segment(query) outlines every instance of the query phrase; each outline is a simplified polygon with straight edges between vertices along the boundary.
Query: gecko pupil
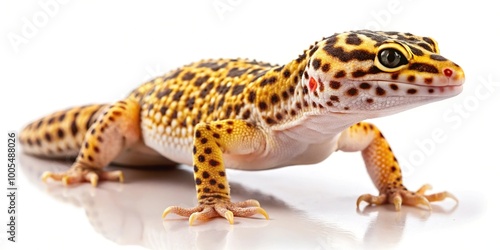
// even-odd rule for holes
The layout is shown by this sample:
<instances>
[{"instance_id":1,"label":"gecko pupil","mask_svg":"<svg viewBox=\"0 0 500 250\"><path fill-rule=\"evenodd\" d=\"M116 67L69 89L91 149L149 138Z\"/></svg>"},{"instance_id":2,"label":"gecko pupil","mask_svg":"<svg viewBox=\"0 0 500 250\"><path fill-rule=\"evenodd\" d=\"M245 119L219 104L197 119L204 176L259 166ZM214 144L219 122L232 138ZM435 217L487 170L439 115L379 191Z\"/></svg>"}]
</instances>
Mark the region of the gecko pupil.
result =
<instances>
[{"instance_id":1,"label":"gecko pupil","mask_svg":"<svg viewBox=\"0 0 500 250\"><path fill-rule=\"evenodd\" d=\"M388 68L395 68L402 65L407 64L408 62L404 56L398 51L394 49L385 49L380 51L378 55L380 63L384 66Z\"/></svg>"}]
</instances>

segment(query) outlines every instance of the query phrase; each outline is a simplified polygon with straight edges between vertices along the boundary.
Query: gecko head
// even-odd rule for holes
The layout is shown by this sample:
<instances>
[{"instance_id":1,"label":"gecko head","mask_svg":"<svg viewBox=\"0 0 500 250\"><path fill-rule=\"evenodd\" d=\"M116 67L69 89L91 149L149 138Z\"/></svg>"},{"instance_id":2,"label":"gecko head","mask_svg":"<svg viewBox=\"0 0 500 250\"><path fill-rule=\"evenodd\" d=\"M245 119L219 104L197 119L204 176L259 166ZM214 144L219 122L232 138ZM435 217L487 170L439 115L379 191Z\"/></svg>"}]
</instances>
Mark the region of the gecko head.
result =
<instances>
[{"instance_id":1,"label":"gecko head","mask_svg":"<svg viewBox=\"0 0 500 250\"><path fill-rule=\"evenodd\" d=\"M324 107L329 111L339 113L366 113L368 117L375 117L394 113L427 103L451 97L460 93L465 79L463 70L453 62L440 55L436 41L432 38L416 36L408 33L388 32L376 32L364 30L336 34L321 41L312 48L302 79L302 83L310 100Z\"/></svg>"}]
</instances>

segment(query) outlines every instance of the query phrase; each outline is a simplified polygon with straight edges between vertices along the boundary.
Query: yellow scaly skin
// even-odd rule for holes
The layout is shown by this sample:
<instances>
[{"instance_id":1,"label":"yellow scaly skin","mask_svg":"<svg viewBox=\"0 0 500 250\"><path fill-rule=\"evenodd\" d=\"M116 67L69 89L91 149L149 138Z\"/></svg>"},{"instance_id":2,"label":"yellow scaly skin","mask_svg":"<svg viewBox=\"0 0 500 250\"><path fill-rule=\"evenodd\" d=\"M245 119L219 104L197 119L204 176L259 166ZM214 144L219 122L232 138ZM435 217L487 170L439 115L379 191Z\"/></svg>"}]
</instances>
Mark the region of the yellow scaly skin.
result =
<instances>
[{"instance_id":1,"label":"yellow scaly skin","mask_svg":"<svg viewBox=\"0 0 500 250\"><path fill-rule=\"evenodd\" d=\"M431 102L455 96L461 92L465 74L458 65L440 56L436 42L430 38L395 32L376 32L363 30L336 34L317 42L288 64L276 66L265 63L240 59L205 60L185 66L141 85L126 98L113 104L89 105L58 112L31 123L21 132L20 139L26 153L48 157L77 157L73 166L66 173L44 173L43 179L53 178L67 184L89 181L95 186L99 180L124 180L121 171L107 172L102 169L111 162L133 165L171 165L181 163L193 166L199 205L193 208L167 207L162 216L172 213L190 217L189 224L214 217L223 216L232 224L235 216L250 216L257 213L269 217L256 200L232 203L225 168L256 170L303 164L312 164L322 161L335 151L361 151L369 174L380 193L377 197L367 194L360 196L357 205L364 201L370 204L393 203L398 211L402 204L415 206L421 204L428 206L430 202L456 197L446 192L429 195L423 193L431 186L425 185L416 192L410 192L403 185L400 167L388 143L376 126L361 121L366 119L388 115Z\"/></svg>"}]
</instances>

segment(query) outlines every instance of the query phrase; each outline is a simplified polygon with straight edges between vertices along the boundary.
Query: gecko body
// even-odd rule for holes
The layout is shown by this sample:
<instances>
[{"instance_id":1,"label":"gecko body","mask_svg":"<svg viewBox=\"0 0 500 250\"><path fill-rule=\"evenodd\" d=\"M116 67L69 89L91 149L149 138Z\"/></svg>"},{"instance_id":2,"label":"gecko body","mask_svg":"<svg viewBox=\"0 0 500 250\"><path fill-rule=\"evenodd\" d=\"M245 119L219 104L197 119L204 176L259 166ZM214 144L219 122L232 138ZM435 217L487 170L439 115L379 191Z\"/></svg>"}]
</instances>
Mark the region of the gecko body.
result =
<instances>
[{"instance_id":1,"label":"gecko body","mask_svg":"<svg viewBox=\"0 0 500 250\"><path fill-rule=\"evenodd\" d=\"M194 179L199 204L193 208L168 207L163 214L174 213L190 217L190 222L221 216L233 223L235 216L250 216L259 212L267 218L267 214L255 200L232 202L224 168L259 170L293 165L318 163L336 151L361 152L369 174L380 193L376 196L365 194L358 199L357 204L364 201L370 204L393 203L399 211L401 204L418 205L454 197L448 192L423 195L430 186L425 185L416 192L408 191L402 183L401 169L389 145L377 127L363 120L397 113L418 106L460 94L465 77L461 67L442 56L434 39L405 33L361 30L335 34L315 43L296 58L283 66L242 59L205 60L187 65L140 85L125 98L114 103L83 106L57 112L33 122L23 129L20 138L25 152L46 157L77 157L71 169L63 173L45 173L43 178L59 180L66 184L89 181L96 186L98 180L124 180L120 171L107 172L102 169L112 162L130 165L164 165L185 164L193 166Z\"/></svg>"}]
</instances>

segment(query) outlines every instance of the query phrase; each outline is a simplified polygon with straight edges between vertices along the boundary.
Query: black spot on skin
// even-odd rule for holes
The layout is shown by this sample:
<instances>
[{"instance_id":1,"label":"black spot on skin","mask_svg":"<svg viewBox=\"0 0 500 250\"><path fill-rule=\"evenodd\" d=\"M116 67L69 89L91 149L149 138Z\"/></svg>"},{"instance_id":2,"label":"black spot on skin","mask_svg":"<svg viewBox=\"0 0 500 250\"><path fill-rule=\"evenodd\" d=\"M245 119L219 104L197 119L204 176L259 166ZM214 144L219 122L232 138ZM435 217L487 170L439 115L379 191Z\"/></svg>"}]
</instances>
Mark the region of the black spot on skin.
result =
<instances>
[{"instance_id":1,"label":"black spot on skin","mask_svg":"<svg viewBox=\"0 0 500 250\"><path fill-rule=\"evenodd\" d=\"M416 89L411 88L407 90L408 95L409 94L413 94L417 93L417 89Z\"/></svg>"},{"instance_id":2,"label":"black spot on skin","mask_svg":"<svg viewBox=\"0 0 500 250\"><path fill-rule=\"evenodd\" d=\"M212 82L210 82L206 87L201 90L199 96L200 98L204 98L209 94L211 90L214 86L214 83Z\"/></svg>"},{"instance_id":3,"label":"black spot on skin","mask_svg":"<svg viewBox=\"0 0 500 250\"><path fill-rule=\"evenodd\" d=\"M161 114L162 115L164 116L166 113L168 109L168 108L164 106L162 107L161 107L159 111Z\"/></svg>"},{"instance_id":4,"label":"black spot on skin","mask_svg":"<svg viewBox=\"0 0 500 250\"><path fill-rule=\"evenodd\" d=\"M284 117L280 114L282 113L277 113L275 116L277 120L282 120L283 118Z\"/></svg>"},{"instance_id":5,"label":"black spot on skin","mask_svg":"<svg viewBox=\"0 0 500 250\"><path fill-rule=\"evenodd\" d=\"M176 92L173 97L173 101L179 101L183 95L184 91L182 90L180 90Z\"/></svg>"},{"instance_id":6,"label":"black spot on skin","mask_svg":"<svg viewBox=\"0 0 500 250\"><path fill-rule=\"evenodd\" d=\"M47 122L47 126L48 125L52 124L55 120L55 117L51 117Z\"/></svg>"},{"instance_id":7,"label":"black spot on skin","mask_svg":"<svg viewBox=\"0 0 500 250\"><path fill-rule=\"evenodd\" d=\"M328 63L326 63L321 66L321 70L326 73L327 72L330 70L330 64Z\"/></svg>"},{"instance_id":8,"label":"black spot on skin","mask_svg":"<svg viewBox=\"0 0 500 250\"><path fill-rule=\"evenodd\" d=\"M260 110L263 111L267 110L268 106L267 103L263 102L259 102L259 103L258 105Z\"/></svg>"},{"instance_id":9,"label":"black spot on skin","mask_svg":"<svg viewBox=\"0 0 500 250\"><path fill-rule=\"evenodd\" d=\"M331 87L329 88L335 89L339 89L341 87L341 83L337 81L330 81L329 85Z\"/></svg>"},{"instance_id":10,"label":"black spot on skin","mask_svg":"<svg viewBox=\"0 0 500 250\"><path fill-rule=\"evenodd\" d=\"M206 171L205 170L202 174L202 176L205 180L206 179L210 177L210 174Z\"/></svg>"},{"instance_id":11,"label":"black spot on skin","mask_svg":"<svg viewBox=\"0 0 500 250\"><path fill-rule=\"evenodd\" d=\"M347 90L346 93L347 95L352 96L356 96L358 94L358 90L355 88L351 88Z\"/></svg>"},{"instance_id":12,"label":"black spot on skin","mask_svg":"<svg viewBox=\"0 0 500 250\"><path fill-rule=\"evenodd\" d=\"M197 165L194 165L194 171L195 173L199 171L199 169Z\"/></svg>"},{"instance_id":13,"label":"black spot on skin","mask_svg":"<svg viewBox=\"0 0 500 250\"><path fill-rule=\"evenodd\" d=\"M346 76L346 72L343 70L339 70L341 71L336 72L334 76L336 78L342 78Z\"/></svg>"},{"instance_id":14,"label":"black spot on skin","mask_svg":"<svg viewBox=\"0 0 500 250\"><path fill-rule=\"evenodd\" d=\"M217 124L216 127L218 129L220 129L224 126L221 124Z\"/></svg>"},{"instance_id":15,"label":"black spot on skin","mask_svg":"<svg viewBox=\"0 0 500 250\"><path fill-rule=\"evenodd\" d=\"M209 162L210 165L214 167L215 167L221 164L220 163L220 162L217 161L213 159L212 158Z\"/></svg>"},{"instance_id":16,"label":"black spot on skin","mask_svg":"<svg viewBox=\"0 0 500 250\"><path fill-rule=\"evenodd\" d=\"M100 148L96 146L93 147L94 152L99 153L100 152Z\"/></svg>"},{"instance_id":17,"label":"black spot on skin","mask_svg":"<svg viewBox=\"0 0 500 250\"><path fill-rule=\"evenodd\" d=\"M52 139L50 134L49 133L45 133L45 139L49 142L51 142L51 138Z\"/></svg>"},{"instance_id":18,"label":"black spot on skin","mask_svg":"<svg viewBox=\"0 0 500 250\"><path fill-rule=\"evenodd\" d=\"M289 97L289 95L287 91L283 91L281 94L282 98L285 100L287 100Z\"/></svg>"},{"instance_id":19,"label":"black spot on skin","mask_svg":"<svg viewBox=\"0 0 500 250\"><path fill-rule=\"evenodd\" d=\"M219 139L220 138L220 134L216 133L213 133L213 137Z\"/></svg>"},{"instance_id":20,"label":"black spot on skin","mask_svg":"<svg viewBox=\"0 0 500 250\"><path fill-rule=\"evenodd\" d=\"M307 79L309 79L309 75L308 72L305 72L304 74L304 78Z\"/></svg>"},{"instance_id":21,"label":"black spot on skin","mask_svg":"<svg viewBox=\"0 0 500 250\"><path fill-rule=\"evenodd\" d=\"M271 125L276 123L277 122L273 119L269 117L267 117L266 120L265 120L268 125Z\"/></svg>"},{"instance_id":22,"label":"black spot on skin","mask_svg":"<svg viewBox=\"0 0 500 250\"><path fill-rule=\"evenodd\" d=\"M238 77L244 74L248 69L245 68L241 69L236 68L232 68L231 71L230 69L227 75L229 77Z\"/></svg>"},{"instance_id":23,"label":"black spot on skin","mask_svg":"<svg viewBox=\"0 0 500 250\"><path fill-rule=\"evenodd\" d=\"M261 87L268 85L272 85L272 84L276 83L277 79L275 76L271 76L271 77L263 79L260 84Z\"/></svg>"},{"instance_id":24,"label":"black spot on skin","mask_svg":"<svg viewBox=\"0 0 500 250\"><path fill-rule=\"evenodd\" d=\"M89 143L87 142L86 141L84 145L85 149L88 149L89 147Z\"/></svg>"},{"instance_id":25,"label":"black spot on skin","mask_svg":"<svg viewBox=\"0 0 500 250\"><path fill-rule=\"evenodd\" d=\"M217 87L216 90L216 91L222 95L226 94L230 89L232 87L229 85L221 85Z\"/></svg>"},{"instance_id":26,"label":"black spot on skin","mask_svg":"<svg viewBox=\"0 0 500 250\"><path fill-rule=\"evenodd\" d=\"M434 89L428 89L428 93L432 94L433 92L434 94Z\"/></svg>"},{"instance_id":27,"label":"black spot on skin","mask_svg":"<svg viewBox=\"0 0 500 250\"><path fill-rule=\"evenodd\" d=\"M364 82L362 83L358 86L362 89L370 89L371 88L371 84Z\"/></svg>"},{"instance_id":28,"label":"black spot on skin","mask_svg":"<svg viewBox=\"0 0 500 250\"><path fill-rule=\"evenodd\" d=\"M186 106L189 110L193 110L196 99L196 97L190 97L186 102ZM163 106L162 108L164 108Z\"/></svg>"},{"instance_id":29,"label":"black spot on skin","mask_svg":"<svg viewBox=\"0 0 500 250\"><path fill-rule=\"evenodd\" d=\"M205 156L203 155L199 155L198 158L199 163L200 162L204 162L205 160Z\"/></svg>"},{"instance_id":30,"label":"black spot on skin","mask_svg":"<svg viewBox=\"0 0 500 250\"><path fill-rule=\"evenodd\" d=\"M277 94L273 94L272 96L271 94L271 99L270 99L272 104L275 104L279 102L280 100L279 96Z\"/></svg>"},{"instance_id":31,"label":"black spot on skin","mask_svg":"<svg viewBox=\"0 0 500 250\"><path fill-rule=\"evenodd\" d=\"M417 44L419 45L419 46L427 50L428 51L433 52L433 49L426 43L421 43L423 42Z\"/></svg>"},{"instance_id":32,"label":"black spot on skin","mask_svg":"<svg viewBox=\"0 0 500 250\"><path fill-rule=\"evenodd\" d=\"M314 59L311 64L314 69L317 70L320 68L321 64L321 60L319 59Z\"/></svg>"},{"instance_id":33,"label":"black spot on skin","mask_svg":"<svg viewBox=\"0 0 500 250\"><path fill-rule=\"evenodd\" d=\"M380 96L385 95L386 91L382 88L381 87L377 87L376 90L376 94Z\"/></svg>"},{"instance_id":34,"label":"black spot on skin","mask_svg":"<svg viewBox=\"0 0 500 250\"><path fill-rule=\"evenodd\" d=\"M66 114L63 114L58 117L58 121L61 122L65 119Z\"/></svg>"},{"instance_id":35,"label":"black spot on skin","mask_svg":"<svg viewBox=\"0 0 500 250\"><path fill-rule=\"evenodd\" d=\"M249 73L253 73L251 72L257 73L251 81L252 82L258 79L262 76L268 71L264 70L260 70L256 69L258 70L254 70Z\"/></svg>"},{"instance_id":36,"label":"black spot on skin","mask_svg":"<svg viewBox=\"0 0 500 250\"><path fill-rule=\"evenodd\" d=\"M233 96L241 94L245 88L245 85L241 84L239 85L235 85L232 90L232 94Z\"/></svg>"},{"instance_id":37,"label":"black spot on skin","mask_svg":"<svg viewBox=\"0 0 500 250\"><path fill-rule=\"evenodd\" d=\"M233 111L233 110L232 106L228 106L230 107L227 107L225 115L225 117L230 117L230 116Z\"/></svg>"},{"instance_id":38,"label":"black spot on skin","mask_svg":"<svg viewBox=\"0 0 500 250\"><path fill-rule=\"evenodd\" d=\"M87 158L90 162L93 162L94 160L94 158L90 155L88 155Z\"/></svg>"},{"instance_id":39,"label":"black spot on skin","mask_svg":"<svg viewBox=\"0 0 500 250\"><path fill-rule=\"evenodd\" d=\"M207 76L201 76L203 77L199 77L195 80L194 85L198 87L202 85L204 83L211 77Z\"/></svg>"},{"instance_id":40,"label":"black spot on skin","mask_svg":"<svg viewBox=\"0 0 500 250\"><path fill-rule=\"evenodd\" d=\"M411 75L407 77L407 81L410 82L414 82L415 80L415 76Z\"/></svg>"},{"instance_id":41,"label":"black spot on skin","mask_svg":"<svg viewBox=\"0 0 500 250\"><path fill-rule=\"evenodd\" d=\"M59 138L63 138L64 136L64 132L60 127L59 129L58 127L57 134Z\"/></svg>"},{"instance_id":42,"label":"black spot on skin","mask_svg":"<svg viewBox=\"0 0 500 250\"><path fill-rule=\"evenodd\" d=\"M346 41L345 39L346 44L357 45L359 45L363 42L362 41L356 34L349 34L346 39Z\"/></svg>"},{"instance_id":43,"label":"black spot on skin","mask_svg":"<svg viewBox=\"0 0 500 250\"><path fill-rule=\"evenodd\" d=\"M409 49L413 52L412 53L418 56L422 56L425 54L422 51L422 50L416 48L413 46L409 45L407 46L411 48Z\"/></svg>"},{"instance_id":44,"label":"black spot on skin","mask_svg":"<svg viewBox=\"0 0 500 250\"><path fill-rule=\"evenodd\" d=\"M317 51L318 47L319 46L314 46L309 52L309 56L311 56Z\"/></svg>"},{"instance_id":45,"label":"black spot on skin","mask_svg":"<svg viewBox=\"0 0 500 250\"><path fill-rule=\"evenodd\" d=\"M369 98L365 100L367 101L365 102L369 103L373 103L375 101L371 98Z\"/></svg>"},{"instance_id":46,"label":"black spot on skin","mask_svg":"<svg viewBox=\"0 0 500 250\"><path fill-rule=\"evenodd\" d=\"M102 143L103 141L103 139L100 135L99 137L98 135L97 140Z\"/></svg>"},{"instance_id":47,"label":"black spot on skin","mask_svg":"<svg viewBox=\"0 0 500 250\"><path fill-rule=\"evenodd\" d=\"M423 63L413 63L409 65L408 69L413 70L414 70L421 72L436 73L440 72L438 70L435 66L429 64Z\"/></svg>"},{"instance_id":48,"label":"black spot on skin","mask_svg":"<svg viewBox=\"0 0 500 250\"><path fill-rule=\"evenodd\" d=\"M158 92L156 96L157 96L158 99L161 99L162 97L170 95L170 94L172 91L171 89L167 88L165 89L164 89Z\"/></svg>"},{"instance_id":49,"label":"black spot on skin","mask_svg":"<svg viewBox=\"0 0 500 250\"><path fill-rule=\"evenodd\" d=\"M352 75L354 77L362 77L366 75L367 73L365 71L361 70L357 70L353 72Z\"/></svg>"},{"instance_id":50,"label":"black spot on skin","mask_svg":"<svg viewBox=\"0 0 500 250\"><path fill-rule=\"evenodd\" d=\"M398 73L395 73L391 74L391 79L393 80L397 80L399 76L399 74Z\"/></svg>"},{"instance_id":51,"label":"black spot on skin","mask_svg":"<svg viewBox=\"0 0 500 250\"><path fill-rule=\"evenodd\" d=\"M225 176L225 172L224 171L220 171L219 174L219 176L224 177Z\"/></svg>"},{"instance_id":52,"label":"black spot on skin","mask_svg":"<svg viewBox=\"0 0 500 250\"><path fill-rule=\"evenodd\" d=\"M395 91L399 89L399 87L395 84L390 84L389 87L393 90Z\"/></svg>"},{"instance_id":53,"label":"black spot on skin","mask_svg":"<svg viewBox=\"0 0 500 250\"><path fill-rule=\"evenodd\" d=\"M324 50L330 55L337 58L343 62L347 62L353 60L357 60L361 61L368 60L374 60L376 55L366 50L359 49L355 49L351 51L344 51L343 48L339 47L335 47L332 45L325 45Z\"/></svg>"},{"instance_id":54,"label":"black spot on skin","mask_svg":"<svg viewBox=\"0 0 500 250\"><path fill-rule=\"evenodd\" d=\"M335 102L339 102L339 97L334 95L331 95L330 98L331 101Z\"/></svg>"},{"instance_id":55,"label":"black spot on skin","mask_svg":"<svg viewBox=\"0 0 500 250\"><path fill-rule=\"evenodd\" d=\"M214 179L212 179L208 182L212 185L216 185L217 183L218 182Z\"/></svg>"},{"instance_id":56,"label":"black spot on skin","mask_svg":"<svg viewBox=\"0 0 500 250\"><path fill-rule=\"evenodd\" d=\"M285 78L289 78L291 74L290 70L286 69L287 70L283 71L283 77Z\"/></svg>"},{"instance_id":57,"label":"black spot on skin","mask_svg":"<svg viewBox=\"0 0 500 250\"><path fill-rule=\"evenodd\" d=\"M256 95L255 91L250 91L250 92L247 99L250 103L253 103L255 99Z\"/></svg>"},{"instance_id":58,"label":"black spot on skin","mask_svg":"<svg viewBox=\"0 0 500 250\"><path fill-rule=\"evenodd\" d=\"M195 73L190 72L186 72L182 78L182 80L188 81L192 80L195 76Z\"/></svg>"},{"instance_id":59,"label":"black spot on skin","mask_svg":"<svg viewBox=\"0 0 500 250\"><path fill-rule=\"evenodd\" d=\"M222 97L219 101L217 105L217 108L220 108L224 105L225 101L224 97Z\"/></svg>"},{"instance_id":60,"label":"black spot on skin","mask_svg":"<svg viewBox=\"0 0 500 250\"><path fill-rule=\"evenodd\" d=\"M432 84L433 80L433 78L429 77L431 78L425 78L424 81L426 84Z\"/></svg>"},{"instance_id":61,"label":"black spot on skin","mask_svg":"<svg viewBox=\"0 0 500 250\"><path fill-rule=\"evenodd\" d=\"M447 61L447 59L440 55L436 54L433 54L429 57L432 59L438 61Z\"/></svg>"},{"instance_id":62,"label":"black spot on skin","mask_svg":"<svg viewBox=\"0 0 500 250\"><path fill-rule=\"evenodd\" d=\"M249 118L251 114L250 110L247 109L243 114L242 117L244 119L248 119Z\"/></svg>"},{"instance_id":63,"label":"black spot on skin","mask_svg":"<svg viewBox=\"0 0 500 250\"><path fill-rule=\"evenodd\" d=\"M209 147L208 147L204 149L204 153L209 155L210 154L212 153L212 149Z\"/></svg>"},{"instance_id":64,"label":"black spot on skin","mask_svg":"<svg viewBox=\"0 0 500 250\"><path fill-rule=\"evenodd\" d=\"M78 134L78 129L76 123L76 117L75 117L72 122L70 126L70 129L73 136L76 136L77 132Z\"/></svg>"},{"instance_id":65,"label":"black spot on skin","mask_svg":"<svg viewBox=\"0 0 500 250\"><path fill-rule=\"evenodd\" d=\"M201 136L201 132L200 131L196 131L195 134L196 138L200 138Z\"/></svg>"},{"instance_id":66,"label":"black spot on skin","mask_svg":"<svg viewBox=\"0 0 500 250\"><path fill-rule=\"evenodd\" d=\"M327 106L331 106L329 107L333 106L333 102L329 101L326 102Z\"/></svg>"},{"instance_id":67,"label":"black spot on skin","mask_svg":"<svg viewBox=\"0 0 500 250\"><path fill-rule=\"evenodd\" d=\"M394 166L391 166L391 171L394 172L398 169Z\"/></svg>"},{"instance_id":68,"label":"black spot on skin","mask_svg":"<svg viewBox=\"0 0 500 250\"><path fill-rule=\"evenodd\" d=\"M222 184L218 184L218 188L221 189L225 189L225 186Z\"/></svg>"},{"instance_id":69,"label":"black spot on skin","mask_svg":"<svg viewBox=\"0 0 500 250\"><path fill-rule=\"evenodd\" d=\"M203 144L205 144L209 141L208 140L207 138L203 138L199 141Z\"/></svg>"}]
</instances>

